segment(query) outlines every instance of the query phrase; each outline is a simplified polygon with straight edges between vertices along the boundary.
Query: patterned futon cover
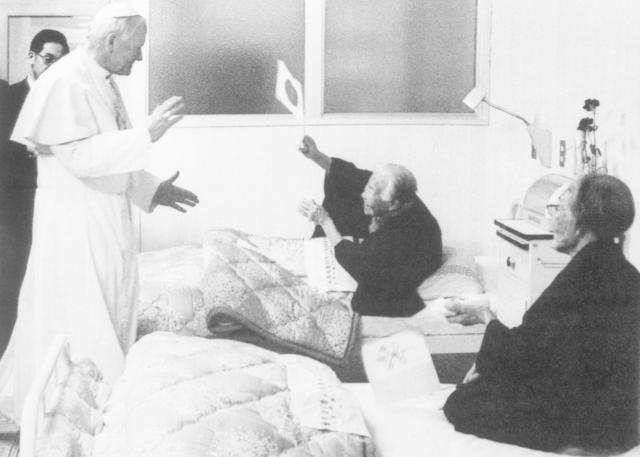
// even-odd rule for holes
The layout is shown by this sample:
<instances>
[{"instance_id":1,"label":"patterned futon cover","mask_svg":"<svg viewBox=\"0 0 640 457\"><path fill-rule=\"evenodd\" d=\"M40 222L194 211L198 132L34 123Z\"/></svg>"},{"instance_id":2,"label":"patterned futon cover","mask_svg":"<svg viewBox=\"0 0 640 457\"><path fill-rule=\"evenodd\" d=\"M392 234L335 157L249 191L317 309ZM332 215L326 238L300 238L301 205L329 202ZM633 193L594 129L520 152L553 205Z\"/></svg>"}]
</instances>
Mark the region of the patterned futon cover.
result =
<instances>
[{"instance_id":1,"label":"patterned futon cover","mask_svg":"<svg viewBox=\"0 0 640 457\"><path fill-rule=\"evenodd\" d=\"M157 330L165 330L180 334L211 335L232 337L229 332L244 328L272 343L331 364L347 365L356 342L359 316L352 312L349 305L350 296L343 294L322 294L306 284L300 276L291 271L296 267L286 268L274 259L280 257L259 239L234 230L219 229L207 232L201 249L191 246L170 249L141 259L142 296L138 330L139 336Z\"/></svg>"},{"instance_id":2,"label":"patterned futon cover","mask_svg":"<svg viewBox=\"0 0 640 457\"><path fill-rule=\"evenodd\" d=\"M176 457L260 457L264 456L309 457L316 456L373 457L370 438L353 433L305 427L292 407L292 395L287 364L282 362L286 357L249 344L230 340L180 336L164 332L157 332L140 339L129 352L125 371L114 387L104 415L104 428L95 440L93 457ZM322 385L340 385L333 375L320 380ZM298 357L325 369L329 368L303 357Z\"/></svg>"},{"instance_id":3,"label":"patterned futon cover","mask_svg":"<svg viewBox=\"0 0 640 457\"><path fill-rule=\"evenodd\" d=\"M374 316L355 316L349 308L351 293L334 292L322 294L305 284L304 240L253 235L230 229L216 229L207 233L202 245L187 245L140 254L141 295L138 330L139 337L158 329L186 335L238 337L227 332L244 326L268 341L330 364L337 369L350 365L355 339L366 339L384 337L409 328L427 335L483 334L484 325L468 327L448 323L444 316L442 297L483 293L483 288L473 257L450 247L445 247L443 267L423 282L418 291L426 304L425 310L409 318L393 318Z\"/></svg>"}]
</instances>

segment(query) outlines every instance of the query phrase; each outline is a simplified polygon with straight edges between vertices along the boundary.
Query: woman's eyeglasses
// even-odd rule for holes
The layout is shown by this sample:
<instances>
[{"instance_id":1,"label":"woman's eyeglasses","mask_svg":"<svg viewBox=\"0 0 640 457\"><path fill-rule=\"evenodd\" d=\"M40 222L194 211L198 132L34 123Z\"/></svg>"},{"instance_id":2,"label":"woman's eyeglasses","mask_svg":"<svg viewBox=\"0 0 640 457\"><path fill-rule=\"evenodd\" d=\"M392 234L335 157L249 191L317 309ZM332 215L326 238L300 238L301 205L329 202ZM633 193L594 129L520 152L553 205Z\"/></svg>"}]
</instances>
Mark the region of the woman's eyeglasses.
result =
<instances>
[{"instance_id":1,"label":"woman's eyeglasses","mask_svg":"<svg viewBox=\"0 0 640 457\"><path fill-rule=\"evenodd\" d=\"M556 216L560 213L569 209L569 205L565 204L548 204L547 203L546 208L547 217L552 218Z\"/></svg>"}]
</instances>

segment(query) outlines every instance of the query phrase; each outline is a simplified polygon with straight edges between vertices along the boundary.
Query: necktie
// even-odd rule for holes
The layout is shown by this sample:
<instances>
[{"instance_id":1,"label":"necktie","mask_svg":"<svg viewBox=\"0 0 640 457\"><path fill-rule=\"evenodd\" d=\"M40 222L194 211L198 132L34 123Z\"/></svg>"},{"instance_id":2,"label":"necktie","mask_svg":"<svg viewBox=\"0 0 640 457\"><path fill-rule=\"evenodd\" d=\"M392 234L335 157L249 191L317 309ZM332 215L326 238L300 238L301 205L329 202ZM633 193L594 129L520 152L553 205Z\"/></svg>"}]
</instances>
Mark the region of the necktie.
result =
<instances>
[{"instance_id":1,"label":"necktie","mask_svg":"<svg viewBox=\"0 0 640 457\"><path fill-rule=\"evenodd\" d=\"M112 76L108 76L108 81L113 93L113 102L114 110L116 118L116 122L119 130L123 130L127 129L131 127L125 107L121 97L120 91L114 81Z\"/></svg>"}]
</instances>

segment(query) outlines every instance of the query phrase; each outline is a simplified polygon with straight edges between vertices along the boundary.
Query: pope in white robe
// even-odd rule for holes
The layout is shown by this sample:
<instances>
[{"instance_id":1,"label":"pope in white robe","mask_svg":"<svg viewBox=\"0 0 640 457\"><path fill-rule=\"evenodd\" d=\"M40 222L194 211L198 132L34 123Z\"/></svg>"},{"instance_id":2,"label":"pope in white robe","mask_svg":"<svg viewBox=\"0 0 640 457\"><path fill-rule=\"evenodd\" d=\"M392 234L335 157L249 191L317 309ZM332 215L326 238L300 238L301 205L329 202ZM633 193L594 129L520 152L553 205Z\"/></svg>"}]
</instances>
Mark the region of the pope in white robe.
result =
<instances>
[{"instance_id":1,"label":"pope in white robe","mask_svg":"<svg viewBox=\"0 0 640 457\"><path fill-rule=\"evenodd\" d=\"M87 46L76 49L51 67L38 79L26 101L11 138L36 150L38 161L38 183L35 200L32 247L19 301L17 322L6 352L0 363L0 410L18 422L25 395L56 334L67 334L73 355L91 357L108 381L113 382L123 369L125 355L136 337L137 265L137 245L131 217L131 203L148 212L155 206L154 195L162 181L143 170L150 160L152 140L159 138L177 119L175 101L172 108L155 114L156 125L132 129L110 70L98 64L95 51ZM137 47L137 53L119 74L128 74L134 60L141 60L140 48L146 35L146 25L140 17L139 24L122 42Z\"/></svg>"}]
</instances>

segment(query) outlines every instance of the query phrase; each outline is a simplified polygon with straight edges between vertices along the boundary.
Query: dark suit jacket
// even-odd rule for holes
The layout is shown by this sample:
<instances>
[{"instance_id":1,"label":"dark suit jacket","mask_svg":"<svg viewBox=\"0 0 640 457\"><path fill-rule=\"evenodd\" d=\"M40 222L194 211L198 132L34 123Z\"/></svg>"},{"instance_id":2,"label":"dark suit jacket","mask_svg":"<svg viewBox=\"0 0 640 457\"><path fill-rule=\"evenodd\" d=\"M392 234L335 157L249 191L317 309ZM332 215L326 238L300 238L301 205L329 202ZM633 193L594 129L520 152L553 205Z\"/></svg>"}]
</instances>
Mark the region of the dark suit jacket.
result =
<instances>
[{"instance_id":1,"label":"dark suit jacket","mask_svg":"<svg viewBox=\"0 0 640 457\"><path fill-rule=\"evenodd\" d=\"M521 326L509 329L496 320L489 323L476 361L478 379L459 386L447 401L444 411L457 430L491 439L549 451L556 451L564 447L577 446L598 452L624 451L638 443L638 402L640 274L624 257L619 246L607 241L595 241L581 249L525 314Z\"/></svg>"},{"instance_id":2,"label":"dark suit jacket","mask_svg":"<svg viewBox=\"0 0 640 457\"><path fill-rule=\"evenodd\" d=\"M8 96L6 114L6 139L5 146L2 150L2 156L0 159L0 188L7 189L34 189L36 185L36 177L37 171L35 158L30 156L23 145L8 140L15 125L20 110L29 91L29 85L27 79L21 81L10 86L8 90Z\"/></svg>"},{"instance_id":3,"label":"dark suit jacket","mask_svg":"<svg viewBox=\"0 0 640 457\"><path fill-rule=\"evenodd\" d=\"M7 81L0 79L0 150L4 150L5 143L8 139L9 135L9 118L8 114L9 106L9 86Z\"/></svg>"},{"instance_id":4,"label":"dark suit jacket","mask_svg":"<svg viewBox=\"0 0 640 457\"><path fill-rule=\"evenodd\" d=\"M23 145L10 141L10 136L23 103L29 90L27 79L13 85L0 84L0 109L2 116L0 120L0 353L2 353L10 337L16 316L19 293L25 271L30 248L36 180L36 159L30 156Z\"/></svg>"}]
</instances>

